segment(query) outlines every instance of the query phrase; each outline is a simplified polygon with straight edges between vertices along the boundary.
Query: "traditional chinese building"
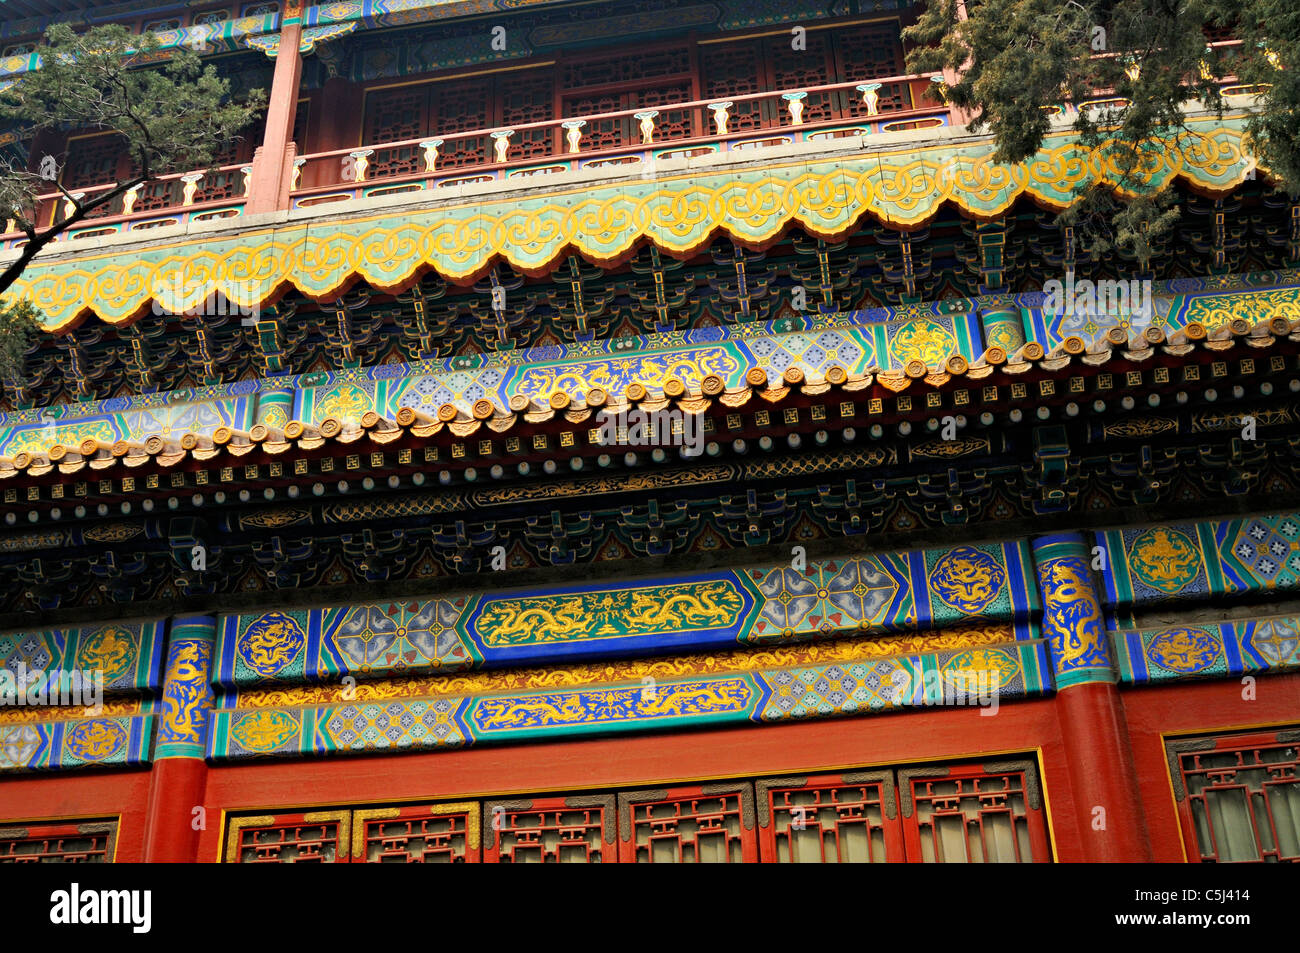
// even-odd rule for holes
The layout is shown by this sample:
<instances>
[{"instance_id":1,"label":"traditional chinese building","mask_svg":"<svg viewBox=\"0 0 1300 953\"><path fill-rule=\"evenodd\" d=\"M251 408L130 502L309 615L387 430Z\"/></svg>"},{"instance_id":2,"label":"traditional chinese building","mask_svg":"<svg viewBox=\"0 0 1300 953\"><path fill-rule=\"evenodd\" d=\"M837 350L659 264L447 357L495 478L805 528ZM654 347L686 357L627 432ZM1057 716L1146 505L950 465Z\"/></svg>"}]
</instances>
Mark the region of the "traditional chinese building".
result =
<instances>
[{"instance_id":1,"label":"traditional chinese building","mask_svg":"<svg viewBox=\"0 0 1300 953\"><path fill-rule=\"evenodd\" d=\"M1300 214L1242 148L1247 87L1228 87L1225 115L1192 113L1149 176L1181 205L1181 221L1148 269L1118 256L1092 263L1056 217L1097 162L1072 137L1070 104L1034 160L1010 168L944 99L943 76L908 75L900 33L917 13L902 0L382 0L97 4L12 0L0 29L0 81L40 67L33 45L49 21L110 19L202 51L240 94L269 89L266 116L209 169L152 180L39 254L15 289L38 304L48 331L3 389L0 454L0 660L14 689L0 712L0 861L904 862L1101 860L1222 861L1300 859L1300 639L1295 598L1300 584ZM55 140L6 139L32 162L52 154L68 191L93 194L129 173L112 135L76 129ZM74 673L104 687L99 710L39 692Z\"/></svg>"}]
</instances>

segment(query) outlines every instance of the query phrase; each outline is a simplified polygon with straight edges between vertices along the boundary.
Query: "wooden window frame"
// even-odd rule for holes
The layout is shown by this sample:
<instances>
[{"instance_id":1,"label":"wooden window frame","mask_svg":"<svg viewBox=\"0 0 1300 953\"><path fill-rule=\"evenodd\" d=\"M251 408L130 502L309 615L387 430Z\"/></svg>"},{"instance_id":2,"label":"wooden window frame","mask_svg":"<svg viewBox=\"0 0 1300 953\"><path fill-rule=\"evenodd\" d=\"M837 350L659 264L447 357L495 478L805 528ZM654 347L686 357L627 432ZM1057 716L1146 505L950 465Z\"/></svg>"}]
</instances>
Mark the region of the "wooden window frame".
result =
<instances>
[{"instance_id":1,"label":"wooden window frame","mask_svg":"<svg viewBox=\"0 0 1300 953\"><path fill-rule=\"evenodd\" d=\"M594 793L555 797L545 797L521 799L489 800L483 803L483 863L513 863L511 859L503 859L503 833L512 833L531 829L510 824L509 817L518 814L558 814L599 809L601 813L598 847L600 851L599 863L616 863L619 859L617 825L619 820L615 793Z\"/></svg>"},{"instance_id":2,"label":"wooden window frame","mask_svg":"<svg viewBox=\"0 0 1300 953\"><path fill-rule=\"evenodd\" d=\"M29 821L5 821L0 824L0 863L51 863L68 861L50 859L52 855L48 853L28 854L9 854L5 849L16 842L48 841L63 838L73 839L100 834L107 834L103 852L103 863L115 863L121 817L107 816L81 819L40 819Z\"/></svg>"},{"instance_id":3,"label":"wooden window frame","mask_svg":"<svg viewBox=\"0 0 1300 953\"><path fill-rule=\"evenodd\" d=\"M1300 748L1300 725L1288 725L1265 731L1253 730L1242 732L1212 733L1166 741L1166 751L1187 863L1267 863L1270 856L1277 862L1300 863L1300 852L1295 857L1282 855L1272 811L1267 811L1274 849L1266 850L1260 835L1255 799L1262 796L1268 804L1268 788L1285 783L1298 784L1300 779L1294 768L1291 777L1273 778L1254 788L1246 784L1211 784L1194 793L1189 790L1186 761L1200 755L1234 753L1265 748ZM1204 792L1208 790L1228 790L1241 787L1246 793L1257 856L1255 860L1231 861L1220 860L1217 838L1205 804ZM1204 849L1197 831L1196 806L1201 805L1211 839L1209 853ZM1300 764L1300 749L1291 764Z\"/></svg>"}]
</instances>

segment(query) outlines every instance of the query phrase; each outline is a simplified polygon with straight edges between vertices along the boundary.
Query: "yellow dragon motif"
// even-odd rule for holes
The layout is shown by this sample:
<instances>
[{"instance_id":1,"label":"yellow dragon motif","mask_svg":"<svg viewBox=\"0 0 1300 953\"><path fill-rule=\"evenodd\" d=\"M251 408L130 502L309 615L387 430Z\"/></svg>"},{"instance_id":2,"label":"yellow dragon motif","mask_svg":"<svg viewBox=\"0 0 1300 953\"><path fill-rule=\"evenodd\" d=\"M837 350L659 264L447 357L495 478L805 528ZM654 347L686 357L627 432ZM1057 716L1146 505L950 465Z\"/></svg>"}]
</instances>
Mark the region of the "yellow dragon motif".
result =
<instances>
[{"instance_id":1,"label":"yellow dragon motif","mask_svg":"<svg viewBox=\"0 0 1300 953\"><path fill-rule=\"evenodd\" d=\"M676 632L731 625L744 607L744 599L730 582L716 581L564 595L497 599L487 602L474 627L486 646L495 647L548 643L565 640L678 633Z\"/></svg>"}]
</instances>

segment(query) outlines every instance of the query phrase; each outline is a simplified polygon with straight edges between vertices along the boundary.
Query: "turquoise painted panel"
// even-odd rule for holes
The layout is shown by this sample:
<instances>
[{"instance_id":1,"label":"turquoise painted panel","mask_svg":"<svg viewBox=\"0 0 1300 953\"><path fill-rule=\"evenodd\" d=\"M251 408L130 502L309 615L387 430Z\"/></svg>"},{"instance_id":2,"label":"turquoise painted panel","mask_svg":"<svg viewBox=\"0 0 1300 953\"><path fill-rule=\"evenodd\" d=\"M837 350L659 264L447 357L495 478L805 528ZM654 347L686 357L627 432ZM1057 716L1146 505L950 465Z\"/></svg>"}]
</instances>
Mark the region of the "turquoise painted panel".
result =
<instances>
[{"instance_id":1,"label":"turquoise painted panel","mask_svg":"<svg viewBox=\"0 0 1300 953\"><path fill-rule=\"evenodd\" d=\"M714 372L736 387L751 366L763 367L774 377L792 365L815 377L835 365L855 373L881 368L899 369L916 357L934 365L954 352L975 361L986 349L979 311L1022 306L1031 316L1031 336L1050 350L1071 329L1043 323L1040 293L1027 293L749 323L571 345L557 345L351 370L270 377L262 380L24 410L0 415L0 457L59 444L71 447L90 436L108 442L124 439L140 442L155 434L177 438L187 431L209 434L221 425L247 430L261 415L255 411L260 394L267 394L266 422L282 427L289 417L317 423L329 416L355 420L372 408L391 419L402 406L430 411L447 402L468 413L475 401L486 397L503 408L516 393L544 400L559 389L578 399L597 386L618 397L633 380L645 384L653 394L669 376L694 384ZM1175 329L1194 319L1213 328L1234 316L1259 320L1300 310L1300 269L1285 271L1161 282L1155 284L1155 324Z\"/></svg>"},{"instance_id":2,"label":"turquoise painted panel","mask_svg":"<svg viewBox=\"0 0 1300 953\"><path fill-rule=\"evenodd\" d=\"M1300 588L1300 513L1291 512L1238 519L1112 530L1098 535L1097 542L1103 549L1107 607L1119 613L1138 606L1177 600L1198 600L1253 591L1290 591Z\"/></svg>"},{"instance_id":3,"label":"turquoise painted panel","mask_svg":"<svg viewBox=\"0 0 1300 953\"><path fill-rule=\"evenodd\" d=\"M1194 678L1230 677L1243 674L1294 670L1300 667L1300 620L1295 615L1199 625L1174 626L1157 629L1111 633L1121 680L1130 683L1156 682Z\"/></svg>"}]
</instances>

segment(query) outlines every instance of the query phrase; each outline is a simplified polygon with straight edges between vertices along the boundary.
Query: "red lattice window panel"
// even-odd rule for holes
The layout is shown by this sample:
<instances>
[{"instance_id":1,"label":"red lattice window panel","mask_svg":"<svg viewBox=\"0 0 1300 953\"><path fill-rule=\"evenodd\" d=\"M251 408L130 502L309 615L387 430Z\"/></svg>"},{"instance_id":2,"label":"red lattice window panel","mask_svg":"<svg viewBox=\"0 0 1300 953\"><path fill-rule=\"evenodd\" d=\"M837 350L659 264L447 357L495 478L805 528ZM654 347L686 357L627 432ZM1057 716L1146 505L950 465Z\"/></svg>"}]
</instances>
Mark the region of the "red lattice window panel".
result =
<instances>
[{"instance_id":1,"label":"red lattice window panel","mask_svg":"<svg viewBox=\"0 0 1300 953\"><path fill-rule=\"evenodd\" d=\"M837 80L829 35L826 31L808 32L806 39L806 49L794 51L788 39L769 40L771 80L773 90L797 90L831 84ZM840 114L840 96L826 93L812 93L805 99L804 123L815 123L836 119ZM789 121L783 116L778 125Z\"/></svg>"},{"instance_id":2,"label":"red lattice window panel","mask_svg":"<svg viewBox=\"0 0 1300 953\"><path fill-rule=\"evenodd\" d=\"M715 46L701 47L703 78L703 98L712 101L728 101L734 97L770 91L763 58L765 54L761 40ZM776 117L775 108L764 109L759 101L736 102L730 111L729 130L736 131L761 128ZM713 132L711 125L707 132Z\"/></svg>"},{"instance_id":3,"label":"red lattice window panel","mask_svg":"<svg viewBox=\"0 0 1300 953\"><path fill-rule=\"evenodd\" d=\"M755 862L758 858L752 786L746 783L694 786L619 794L620 861L626 863L732 863Z\"/></svg>"},{"instance_id":4,"label":"red lattice window panel","mask_svg":"<svg viewBox=\"0 0 1300 953\"><path fill-rule=\"evenodd\" d=\"M1030 762L1009 762L1000 764L941 766L898 770L898 779L907 859L911 862L934 863L1046 862L1051 861L1036 770Z\"/></svg>"},{"instance_id":5,"label":"red lattice window panel","mask_svg":"<svg viewBox=\"0 0 1300 953\"><path fill-rule=\"evenodd\" d=\"M431 94L432 136L443 137L453 133L487 129L493 125L492 81L486 77L466 80L439 82L433 85ZM439 168L456 168L476 165L492 161L492 140L486 135L464 139L449 139L440 149L438 164Z\"/></svg>"},{"instance_id":6,"label":"red lattice window panel","mask_svg":"<svg viewBox=\"0 0 1300 953\"><path fill-rule=\"evenodd\" d=\"M834 40L837 69L837 82L852 82L865 83L879 78L902 75L906 72L901 42L897 24L866 25L836 33ZM878 91L880 112L910 109L913 105L909 84L905 83L884 84ZM840 93L843 115L854 117L867 115L867 109L860 96L855 93Z\"/></svg>"},{"instance_id":7,"label":"red lattice window panel","mask_svg":"<svg viewBox=\"0 0 1300 953\"><path fill-rule=\"evenodd\" d=\"M71 138L68 145L67 161L59 181L71 191L94 186L114 183L122 179L123 167L127 161L125 140L120 135L108 133Z\"/></svg>"},{"instance_id":8,"label":"red lattice window panel","mask_svg":"<svg viewBox=\"0 0 1300 953\"><path fill-rule=\"evenodd\" d=\"M351 827L349 810L231 818L229 823L225 859L227 863L341 863L349 861Z\"/></svg>"},{"instance_id":9,"label":"red lattice window panel","mask_svg":"<svg viewBox=\"0 0 1300 953\"><path fill-rule=\"evenodd\" d=\"M52 823L38 821L0 829L0 863L108 863L113 861L118 823L108 820L90 821L67 821Z\"/></svg>"},{"instance_id":10,"label":"red lattice window panel","mask_svg":"<svg viewBox=\"0 0 1300 953\"><path fill-rule=\"evenodd\" d=\"M1300 731L1294 728L1275 733L1228 736L1171 742L1168 749L1188 859L1205 863L1300 862Z\"/></svg>"},{"instance_id":11,"label":"red lattice window panel","mask_svg":"<svg viewBox=\"0 0 1300 953\"><path fill-rule=\"evenodd\" d=\"M893 771L877 771L830 775L761 780L755 783L761 860L766 863L899 863L905 860Z\"/></svg>"},{"instance_id":12,"label":"red lattice window panel","mask_svg":"<svg viewBox=\"0 0 1300 953\"><path fill-rule=\"evenodd\" d=\"M352 812L352 862L383 863L476 863L480 861L480 835L478 803L461 803L362 809Z\"/></svg>"},{"instance_id":13,"label":"red lattice window panel","mask_svg":"<svg viewBox=\"0 0 1300 953\"><path fill-rule=\"evenodd\" d=\"M584 58L568 57L563 68L562 83L565 91L632 84L637 85L649 85L647 81L660 81L688 75L691 71L691 54L688 47L679 44L656 49L649 48L632 51L625 50L613 55L606 54Z\"/></svg>"},{"instance_id":14,"label":"red lattice window panel","mask_svg":"<svg viewBox=\"0 0 1300 953\"><path fill-rule=\"evenodd\" d=\"M520 801L487 801L483 808L484 861L492 863L617 863L618 853L615 836L616 812L614 794L544 798Z\"/></svg>"},{"instance_id":15,"label":"red lattice window panel","mask_svg":"<svg viewBox=\"0 0 1300 953\"><path fill-rule=\"evenodd\" d=\"M133 209L136 213L170 208L181 205L183 200L184 183L178 178L145 182L139 190Z\"/></svg>"},{"instance_id":16,"label":"red lattice window panel","mask_svg":"<svg viewBox=\"0 0 1300 953\"><path fill-rule=\"evenodd\" d=\"M407 85L394 88L369 91L366 96L364 111L365 117L363 141L367 146L376 147L383 143L420 138L426 134L429 125L428 108L430 90L428 86ZM376 148L369 165L368 177L377 178L414 173L423 168L419 147L409 146L392 149Z\"/></svg>"},{"instance_id":17,"label":"red lattice window panel","mask_svg":"<svg viewBox=\"0 0 1300 953\"><path fill-rule=\"evenodd\" d=\"M498 79L496 97L501 112L496 123L503 128L513 128L528 124L551 121L554 117L555 103L553 73L549 70L537 70L518 74L508 74ZM557 150L557 131L544 129L519 129L511 139L511 158L536 158L555 154Z\"/></svg>"},{"instance_id":18,"label":"red lattice window panel","mask_svg":"<svg viewBox=\"0 0 1300 953\"><path fill-rule=\"evenodd\" d=\"M195 202L221 201L238 197L242 197L244 178L242 172L235 170L221 172L209 172L205 174L195 195Z\"/></svg>"}]
</instances>

